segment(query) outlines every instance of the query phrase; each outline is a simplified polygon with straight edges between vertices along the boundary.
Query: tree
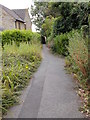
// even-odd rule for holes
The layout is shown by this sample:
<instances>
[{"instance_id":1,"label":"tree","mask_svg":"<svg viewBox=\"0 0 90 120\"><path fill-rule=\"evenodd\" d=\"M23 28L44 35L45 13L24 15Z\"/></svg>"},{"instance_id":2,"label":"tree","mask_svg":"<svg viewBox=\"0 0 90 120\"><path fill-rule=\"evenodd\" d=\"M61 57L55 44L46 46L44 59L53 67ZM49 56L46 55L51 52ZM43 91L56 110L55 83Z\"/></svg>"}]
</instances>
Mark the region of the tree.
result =
<instances>
[{"instance_id":1,"label":"tree","mask_svg":"<svg viewBox=\"0 0 90 120\"><path fill-rule=\"evenodd\" d=\"M54 3L52 4L50 9L54 11L55 9L55 15L53 12L52 15L53 16L57 18L54 23L53 30L54 35L56 35L67 32L71 31L73 29L79 29L83 26L81 25L89 25L88 22L88 18L90 11L90 7L89 9L90 3L65 3L59 2L61 3Z\"/></svg>"},{"instance_id":2,"label":"tree","mask_svg":"<svg viewBox=\"0 0 90 120\"><path fill-rule=\"evenodd\" d=\"M44 22L47 15L48 3L42 2L35 2L33 7L32 5L31 8L31 14L33 18L34 19L32 19L34 24L37 26L37 30L41 30L41 27Z\"/></svg>"},{"instance_id":3,"label":"tree","mask_svg":"<svg viewBox=\"0 0 90 120\"><path fill-rule=\"evenodd\" d=\"M89 7L89 3L78 3L80 4L76 3L75 3L72 10L71 9L70 19L71 17L72 28L76 29L79 28L80 29L82 25L88 25L88 18L90 10Z\"/></svg>"},{"instance_id":4,"label":"tree","mask_svg":"<svg viewBox=\"0 0 90 120\"><path fill-rule=\"evenodd\" d=\"M41 34L47 37L51 34L53 28L54 18L51 16L47 16L44 22L44 24L43 22L41 29L42 27Z\"/></svg>"},{"instance_id":5,"label":"tree","mask_svg":"<svg viewBox=\"0 0 90 120\"><path fill-rule=\"evenodd\" d=\"M32 10L31 13L33 17L33 21L36 26L38 27L38 30L42 31L42 33L43 33L46 34L47 33L44 33L45 31L45 29L49 31L50 29L47 24L49 23L45 23L48 22L47 17L48 16L50 17L51 16L56 19L56 20L53 27L54 30L53 30L56 35L62 33L68 32L72 30L73 29L80 29L82 25L88 25L88 18L90 11L90 3L87 2L87 3L69 2L49 2L51 3L43 2L39 3L41 2L36 3L38 2L34 3L34 6L32 6ZM55 32L56 30L57 32L57 33ZM47 35L48 34L49 34L48 32ZM46 21L45 20L46 18Z\"/></svg>"}]
</instances>

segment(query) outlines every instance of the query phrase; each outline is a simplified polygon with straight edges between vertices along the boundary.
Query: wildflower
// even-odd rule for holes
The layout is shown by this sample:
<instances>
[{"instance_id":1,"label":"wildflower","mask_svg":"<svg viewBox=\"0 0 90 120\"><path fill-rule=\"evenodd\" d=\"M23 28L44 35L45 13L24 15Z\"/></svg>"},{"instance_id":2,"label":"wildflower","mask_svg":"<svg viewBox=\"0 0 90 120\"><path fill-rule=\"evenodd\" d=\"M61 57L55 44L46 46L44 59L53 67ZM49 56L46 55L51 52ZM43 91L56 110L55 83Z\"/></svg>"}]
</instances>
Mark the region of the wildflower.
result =
<instances>
[{"instance_id":1,"label":"wildflower","mask_svg":"<svg viewBox=\"0 0 90 120\"><path fill-rule=\"evenodd\" d=\"M28 65L26 65L26 69L28 69Z\"/></svg>"}]
</instances>

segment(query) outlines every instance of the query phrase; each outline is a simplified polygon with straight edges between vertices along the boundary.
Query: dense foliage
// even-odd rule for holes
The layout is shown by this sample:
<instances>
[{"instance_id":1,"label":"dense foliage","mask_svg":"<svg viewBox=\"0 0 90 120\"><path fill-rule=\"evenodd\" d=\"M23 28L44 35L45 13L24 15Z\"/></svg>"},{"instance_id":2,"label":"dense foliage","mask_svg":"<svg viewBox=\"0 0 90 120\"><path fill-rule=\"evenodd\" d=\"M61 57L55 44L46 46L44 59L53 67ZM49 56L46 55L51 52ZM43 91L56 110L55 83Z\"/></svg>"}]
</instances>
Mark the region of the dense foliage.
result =
<instances>
[{"instance_id":1,"label":"dense foliage","mask_svg":"<svg viewBox=\"0 0 90 120\"><path fill-rule=\"evenodd\" d=\"M55 22L54 28L55 28L54 30L58 29L58 33L56 32L57 35L59 33L64 32L62 33L70 31L73 29L80 29L82 25L88 25L88 16L90 12L90 3L88 2L84 3L86 2L81 3L73 2L54 2L46 3L40 2L42 3L35 3L33 8L33 5L32 8L32 14L34 23L36 23L35 25L40 29L38 30L42 30L41 27L45 21L47 16L51 16L55 18L57 18L57 20Z\"/></svg>"},{"instance_id":2,"label":"dense foliage","mask_svg":"<svg viewBox=\"0 0 90 120\"><path fill-rule=\"evenodd\" d=\"M27 30L6 30L2 32L2 46L4 47L5 44L13 44L13 42L17 44L19 47L20 43L21 42L29 43L33 40L41 41L40 40L40 34L36 33L31 32L33 31Z\"/></svg>"},{"instance_id":3,"label":"dense foliage","mask_svg":"<svg viewBox=\"0 0 90 120\"><path fill-rule=\"evenodd\" d=\"M79 33L75 31L74 30L72 35L68 34L69 41L69 45L68 49L69 53L69 56L67 56L66 61L66 67L69 72L73 74L75 80L76 79L78 82L79 88L80 88L78 93L81 97L83 100L83 107L81 107L81 111L87 113L87 115L90 114L89 108L90 110L90 104L89 100L90 98L89 94L90 86L90 75L89 71L90 73L89 68L90 70L89 66L88 51L88 37L84 38L86 37L83 37L82 33Z\"/></svg>"},{"instance_id":4,"label":"dense foliage","mask_svg":"<svg viewBox=\"0 0 90 120\"><path fill-rule=\"evenodd\" d=\"M68 32L72 30L73 29L80 29L82 25L88 25L88 17L90 10L89 5L90 7L90 4L88 3L79 3L81 4L75 3L54 3L56 4L58 8L56 8L60 10L57 10L61 12L59 12L59 16L57 16L57 18L54 24L54 28L53 30L54 34L57 34L55 35L62 33Z\"/></svg>"},{"instance_id":5,"label":"dense foliage","mask_svg":"<svg viewBox=\"0 0 90 120\"><path fill-rule=\"evenodd\" d=\"M69 54L68 53L67 47L69 43L69 38L68 40L67 34L63 34L56 36L53 41L53 43L52 50L57 53L65 56Z\"/></svg>"},{"instance_id":6,"label":"dense foliage","mask_svg":"<svg viewBox=\"0 0 90 120\"><path fill-rule=\"evenodd\" d=\"M77 74L79 77L80 82L83 84L84 84L84 87L87 83L88 77L88 48L87 44L88 42L88 38L83 38L81 33L79 33L75 31L74 32L74 33L71 37L70 33L68 36L69 40L69 46L68 48L69 54L68 58L67 56L68 62L70 64L68 64L71 69L72 67L72 72Z\"/></svg>"},{"instance_id":7,"label":"dense foliage","mask_svg":"<svg viewBox=\"0 0 90 120\"><path fill-rule=\"evenodd\" d=\"M45 22L42 24L41 29L41 33L42 35L47 37L50 36L50 35L53 30L53 28L54 18L51 16L47 17L46 16Z\"/></svg>"}]
</instances>

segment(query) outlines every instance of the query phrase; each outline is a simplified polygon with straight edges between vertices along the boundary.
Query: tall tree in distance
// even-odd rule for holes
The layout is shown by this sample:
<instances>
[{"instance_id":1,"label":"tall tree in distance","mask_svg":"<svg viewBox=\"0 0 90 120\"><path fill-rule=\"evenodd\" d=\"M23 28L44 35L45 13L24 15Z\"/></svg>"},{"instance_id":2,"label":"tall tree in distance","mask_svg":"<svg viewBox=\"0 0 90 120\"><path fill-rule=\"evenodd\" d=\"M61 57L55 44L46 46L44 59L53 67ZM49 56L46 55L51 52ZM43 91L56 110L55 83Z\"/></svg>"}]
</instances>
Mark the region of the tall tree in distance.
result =
<instances>
[{"instance_id":1,"label":"tall tree in distance","mask_svg":"<svg viewBox=\"0 0 90 120\"><path fill-rule=\"evenodd\" d=\"M37 30L39 30L40 32L41 28L41 27L44 22L47 15L47 10L48 12L47 8L48 10L48 3L46 2L35 2L33 6L31 6L31 14L33 18L34 19L32 19L34 24L37 26Z\"/></svg>"}]
</instances>

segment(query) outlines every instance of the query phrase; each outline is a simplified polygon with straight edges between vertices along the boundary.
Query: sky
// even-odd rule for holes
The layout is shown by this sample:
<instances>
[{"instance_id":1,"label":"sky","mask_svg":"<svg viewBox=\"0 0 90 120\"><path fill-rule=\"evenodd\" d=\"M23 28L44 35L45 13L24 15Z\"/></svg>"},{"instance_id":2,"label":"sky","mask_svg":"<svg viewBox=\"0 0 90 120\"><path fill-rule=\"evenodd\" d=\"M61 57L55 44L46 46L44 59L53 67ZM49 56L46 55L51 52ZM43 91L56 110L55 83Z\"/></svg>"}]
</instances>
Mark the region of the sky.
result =
<instances>
[{"instance_id":1,"label":"sky","mask_svg":"<svg viewBox=\"0 0 90 120\"><path fill-rule=\"evenodd\" d=\"M1 4L9 8L10 9L20 9L29 8L30 9L31 8L31 4L33 4L33 0L0 0L0 4ZM32 31L35 32L36 30L35 29L35 25L32 25Z\"/></svg>"}]
</instances>

